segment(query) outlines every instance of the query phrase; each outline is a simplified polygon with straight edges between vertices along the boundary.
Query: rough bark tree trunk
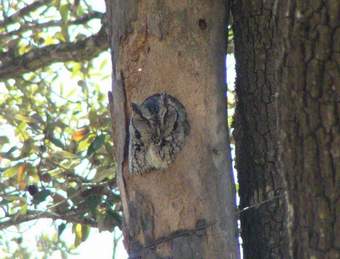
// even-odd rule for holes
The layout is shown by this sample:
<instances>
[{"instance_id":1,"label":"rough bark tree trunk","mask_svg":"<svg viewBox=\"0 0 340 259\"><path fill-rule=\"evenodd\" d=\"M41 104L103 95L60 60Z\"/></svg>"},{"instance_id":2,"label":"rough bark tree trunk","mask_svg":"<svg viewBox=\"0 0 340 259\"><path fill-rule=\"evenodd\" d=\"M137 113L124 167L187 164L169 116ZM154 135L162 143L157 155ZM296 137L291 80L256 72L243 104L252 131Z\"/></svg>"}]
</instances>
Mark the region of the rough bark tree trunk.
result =
<instances>
[{"instance_id":1,"label":"rough bark tree trunk","mask_svg":"<svg viewBox=\"0 0 340 259\"><path fill-rule=\"evenodd\" d=\"M196 0L192 1L159 1L107 0L108 21L111 26L111 38L113 69L113 110L118 180L120 188L124 213L124 232L126 244L130 258L238 258L237 240L235 218L234 187L230 161L226 123L225 77L226 21L226 12L225 1L220 0L216 1ZM154 171L138 176L129 176L127 167L126 140L128 119L131 113L130 102L140 103L147 97L163 91L176 97L186 108L191 130L184 147L170 167L164 171Z\"/></svg>"},{"instance_id":2,"label":"rough bark tree trunk","mask_svg":"<svg viewBox=\"0 0 340 259\"><path fill-rule=\"evenodd\" d=\"M278 205L278 209L266 214L262 206L241 217L246 258L340 258L340 187L340 147L340 74L339 70L340 58L340 31L339 27L340 15L340 2L335 0L323 1L306 1L302 0L282 1L244 0L235 2L234 13L235 19L236 55L238 71L238 116L241 134L238 141L238 162L242 180L240 183L241 201L244 207L263 200L263 192L285 188L286 214L280 215L283 207ZM280 232L284 219L281 215L287 215L286 227L287 231ZM253 118L245 113L252 110L257 111ZM263 236L267 241L274 241L267 246L263 246ZM276 257L271 253L273 249L279 252ZM279 235L272 231L267 230L278 230ZM260 251L251 253L260 247ZM241 164L248 161L246 166ZM256 230L251 232L250 227Z\"/></svg>"},{"instance_id":3,"label":"rough bark tree trunk","mask_svg":"<svg viewBox=\"0 0 340 259\"><path fill-rule=\"evenodd\" d=\"M285 176L287 190L288 226L290 245L290 257L295 258L340 258L340 109L340 2L333 0L324 1L318 0L308 2L301 0L281 3L278 15L280 42L280 55L278 59L278 113L279 117L278 124L280 144L279 156L280 170Z\"/></svg>"},{"instance_id":4,"label":"rough bark tree trunk","mask_svg":"<svg viewBox=\"0 0 340 259\"><path fill-rule=\"evenodd\" d=\"M238 172L240 203L240 211L245 210L240 214L241 228L241 234L243 241L243 252L245 258L259 258L263 259L274 258L285 258L288 246L288 239L285 227L286 211L285 213L283 182L278 170L278 158L276 110L277 102L276 96L277 86L274 75L276 45L274 43L275 39L272 31L275 24L275 18L272 14L274 1L266 1L266 4L259 4L263 1L237 0L232 6L236 68L237 77L236 84L237 102L235 116L235 129L234 133L236 148L236 167Z\"/></svg>"}]
</instances>

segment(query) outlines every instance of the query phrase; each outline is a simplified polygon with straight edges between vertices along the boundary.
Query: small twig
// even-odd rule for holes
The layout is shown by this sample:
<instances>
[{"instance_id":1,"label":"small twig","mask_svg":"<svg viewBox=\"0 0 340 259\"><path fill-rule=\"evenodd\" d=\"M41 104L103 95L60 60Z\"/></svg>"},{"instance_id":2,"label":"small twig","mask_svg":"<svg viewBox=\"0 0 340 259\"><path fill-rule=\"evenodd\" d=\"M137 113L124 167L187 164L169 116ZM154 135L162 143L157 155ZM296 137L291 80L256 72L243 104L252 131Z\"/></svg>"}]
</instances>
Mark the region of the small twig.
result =
<instances>
[{"instance_id":1,"label":"small twig","mask_svg":"<svg viewBox=\"0 0 340 259\"><path fill-rule=\"evenodd\" d=\"M42 6L47 4L51 2L51 0L37 0L31 4L27 6L26 6L10 16L6 17L5 18L3 21L0 21L0 27L3 27L10 24L14 23L21 17L25 16L34 11Z\"/></svg>"},{"instance_id":2,"label":"small twig","mask_svg":"<svg viewBox=\"0 0 340 259\"><path fill-rule=\"evenodd\" d=\"M29 30L42 29L49 27L58 27L62 26L63 22L62 20L59 20L55 21L50 21L43 23L26 23L21 25L19 29L5 33L0 33L1 37L10 37L25 32ZM93 19L102 19L104 15L103 13L97 12L91 12L77 19L68 22L69 25L79 25L84 24Z\"/></svg>"},{"instance_id":3,"label":"small twig","mask_svg":"<svg viewBox=\"0 0 340 259\"><path fill-rule=\"evenodd\" d=\"M0 230L2 230L11 226L18 225L18 224L34 220L45 218L47 218L55 220L60 219L75 223L85 224L89 225L93 227L97 227L97 223L96 222L89 219L83 218L83 219L78 216L80 215L65 214L63 215L52 212L42 211L28 211L27 214L14 216L8 220L4 222L0 223Z\"/></svg>"},{"instance_id":4,"label":"small twig","mask_svg":"<svg viewBox=\"0 0 340 259\"><path fill-rule=\"evenodd\" d=\"M98 33L82 40L74 42L67 42L40 48L35 48L21 56L13 57L8 53L3 55L0 64L0 79L18 78L22 74L28 72L35 71L38 69L56 62L77 61L88 60L93 58L109 47L105 28L103 26Z\"/></svg>"},{"instance_id":5,"label":"small twig","mask_svg":"<svg viewBox=\"0 0 340 259\"><path fill-rule=\"evenodd\" d=\"M274 196L269 199L254 204L237 211L237 214L238 216L242 213L250 209L257 208L267 203L272 202L275 200L284 196L284 194L282 194L280 195Z\"/></svg>"}]
</instances>

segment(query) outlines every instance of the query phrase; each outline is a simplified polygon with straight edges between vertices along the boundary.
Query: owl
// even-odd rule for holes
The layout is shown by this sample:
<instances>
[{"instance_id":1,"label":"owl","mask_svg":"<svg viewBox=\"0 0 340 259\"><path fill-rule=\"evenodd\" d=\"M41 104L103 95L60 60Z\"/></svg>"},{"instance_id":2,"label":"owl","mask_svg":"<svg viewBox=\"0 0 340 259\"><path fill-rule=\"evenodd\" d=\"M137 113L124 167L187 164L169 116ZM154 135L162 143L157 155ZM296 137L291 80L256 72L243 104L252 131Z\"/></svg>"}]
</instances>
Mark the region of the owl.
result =
<instances>
[{"instance_id":1,"label":"owl","mask_svg":"<svg viewBox=\"0 0 340 259\"><path fill-rule=\"evenodd\" d=\"M150 96L140 105L132 103L132 112L129 127L129 149L128 153L129 159L129 172L131 175L140 174L154 170L162 170L167 168L175 159L177 153L183 148L187 135L189 134L190 128L184 106L174 97L165 93L161 93Z\"/></svg>"}]
</instances>

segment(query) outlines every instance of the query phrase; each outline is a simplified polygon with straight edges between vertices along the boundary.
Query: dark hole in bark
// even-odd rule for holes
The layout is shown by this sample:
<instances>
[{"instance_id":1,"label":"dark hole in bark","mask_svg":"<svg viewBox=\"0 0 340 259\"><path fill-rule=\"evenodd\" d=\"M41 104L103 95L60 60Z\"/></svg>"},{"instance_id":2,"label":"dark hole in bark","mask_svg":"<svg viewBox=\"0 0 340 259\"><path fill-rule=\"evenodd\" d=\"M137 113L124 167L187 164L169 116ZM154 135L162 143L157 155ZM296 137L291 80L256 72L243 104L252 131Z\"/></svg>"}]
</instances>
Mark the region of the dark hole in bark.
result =
<instances>
[{"instance_id":1,"label":"dark hole in bark","mask_svg":"<svg viewBox=\"0 0 340 259\"><path fill-rule=\"evenodd\" d=\"M198 24L201 30L205 30L207 28L207 24L205 20L206 19L201 18L200 20L199 18Z\"/></svg>"}]
</instances>

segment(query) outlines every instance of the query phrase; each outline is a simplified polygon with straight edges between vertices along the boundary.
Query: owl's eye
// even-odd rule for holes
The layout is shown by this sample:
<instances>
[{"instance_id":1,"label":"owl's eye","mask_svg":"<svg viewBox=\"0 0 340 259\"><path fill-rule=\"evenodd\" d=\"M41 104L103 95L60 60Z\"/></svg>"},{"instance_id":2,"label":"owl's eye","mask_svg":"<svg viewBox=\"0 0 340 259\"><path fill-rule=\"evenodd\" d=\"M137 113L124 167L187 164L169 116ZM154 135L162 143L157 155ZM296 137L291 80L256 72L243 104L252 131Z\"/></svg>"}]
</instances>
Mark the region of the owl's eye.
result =
<instances>
[{"instance_id":1,"label":"owl's eye","mask_svg":"<svg viewBox=\"0 0 340 259\"><path fill-rule=\"evenodd\" d=\"M139 138L140 140L141 136L140 132L136 130L135 132L135 136L138 140Z\"/></svg>"},{"instance_id":2,"label":"owl's eye","mask_svg":"<svg viewBox=\"0 0 340 259\"><path fill-rule=\"evenodd\" d=\"M153 135L151 138L152 142L156 145L161 145L162 143L162 137L157 135Z\"/></svg>"},{"instance_id":3,"label":"owl's eye","mask_svg":"<svg viewBox=\"0 0 340 259\"><path fill-rule=\"evenodd\" d=\"M164 147L166 144L166 142L164 138L162 141L161 139L160 146L160 147Z\"/></svg>"},{"instance_id":4,"label":"owl's eye","mask_svg":"<svg viewBox=\"0 0 340 259\"><path fill-rule=\"evenodd\" d=\"M178 121L175 121L173 128L173 130L176 130L178 126Z\"/></svg>"},{"instance_id":5,"label":"owl's eye","mask_svg":"<svg viewBox=\"0 0 340 259\"><path fill-rule=\"evenodd\" d=\"M135 145L135 149L137 152L141 151L141 146L139 145Z\"/></svg>"}]
</instances>

